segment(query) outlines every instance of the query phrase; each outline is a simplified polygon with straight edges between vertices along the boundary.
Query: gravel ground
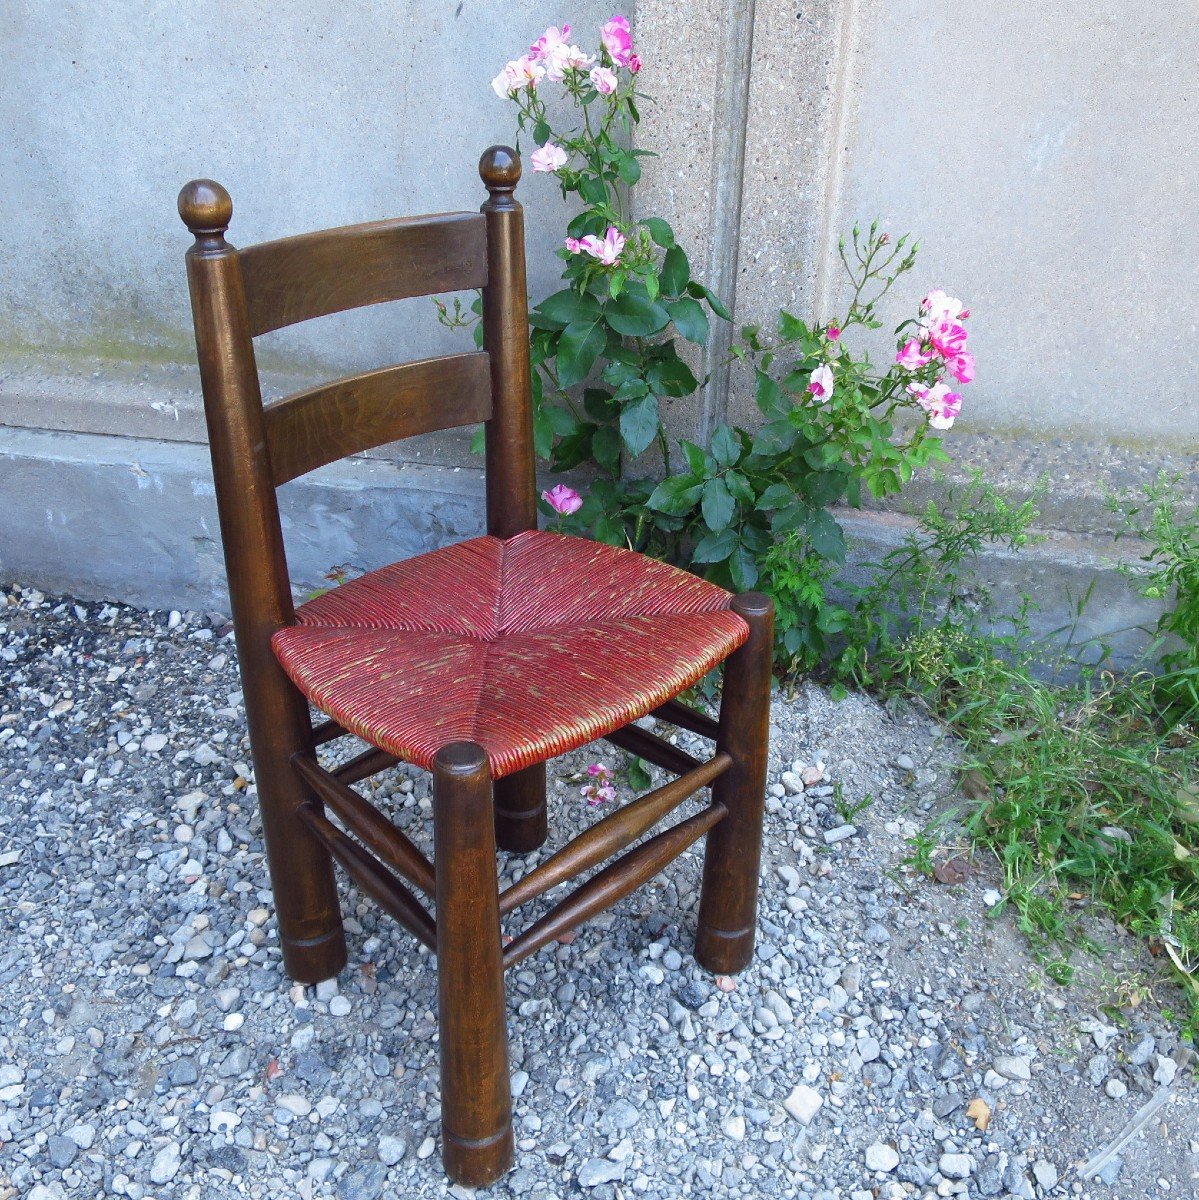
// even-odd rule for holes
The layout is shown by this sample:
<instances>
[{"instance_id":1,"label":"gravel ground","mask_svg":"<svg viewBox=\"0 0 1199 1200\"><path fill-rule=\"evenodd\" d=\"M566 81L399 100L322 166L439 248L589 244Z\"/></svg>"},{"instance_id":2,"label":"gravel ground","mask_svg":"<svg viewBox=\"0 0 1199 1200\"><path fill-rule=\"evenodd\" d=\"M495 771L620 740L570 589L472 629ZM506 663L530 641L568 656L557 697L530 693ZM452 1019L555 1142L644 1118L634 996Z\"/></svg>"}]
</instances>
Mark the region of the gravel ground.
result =
<instances>
[{"instance_id":1,"label":"gravel ground","mask_svg":"<svg viewBox=\"0 0 1199 1200\"><path fill-rule=\"evenodd\" d=\"M691 957L700 857L689 853L667 875L508 976L518 1166L488 1194L501 1197L759 1196L859 1200L962 1196L1192 1197L1199 1189L1199 1115L1195 1083L1158 1005L1170 997L1134 987L1148 965L1136 943L1109 925L1094 926L1111 951L1068 991L1046 981L1008 915L987 914L998 898L996 875L981 866L958 884L927 883L903 869L907 837L953 797L953 748L922 715L812 688L776 701L759 947L754 965L731 985L699 971ZM439 1162L435 977L427 954L351 890L344 894L351 962L338 981L310 990L291 985L281 972L228 623L218 614L170 614L52 599L14 587L0 593L0 1200L82 1197L426 1197L471 1194L445 1185ZM572 776L593 760L618 765L610 750L591 748L554 763L553 846L593 819ZM402 768L385 776L374 792L425 845L430 835L427 780ZM1080 1179L1079 1163L1104 1147L1155 1093L1165 1103L1097 1179ZM509 877L538 859L507 859Z\"/></svg>"}]
</instances>

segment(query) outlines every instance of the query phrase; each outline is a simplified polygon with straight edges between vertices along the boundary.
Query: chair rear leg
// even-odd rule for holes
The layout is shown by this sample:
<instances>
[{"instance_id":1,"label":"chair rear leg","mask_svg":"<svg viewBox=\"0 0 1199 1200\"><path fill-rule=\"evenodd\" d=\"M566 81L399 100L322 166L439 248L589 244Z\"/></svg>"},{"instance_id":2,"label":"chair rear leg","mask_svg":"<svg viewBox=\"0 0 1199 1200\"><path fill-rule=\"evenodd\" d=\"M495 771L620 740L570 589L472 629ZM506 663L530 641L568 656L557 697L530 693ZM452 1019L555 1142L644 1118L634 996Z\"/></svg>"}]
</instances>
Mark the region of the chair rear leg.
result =
<instances>
[{"instance_id":1,"label":"chair rear leg","mask_svg":"<svg viewBox=\"0 0 1199 1200\"><path fill-rule=\"evenodd\" d=\"M545 842L548 831L546 801L546 765L541 763L494 781L495 831L497 847L509 852L528 853L537 849Z\"/></svg>"},{"instance_id":2,"label":"chair rear leg","mask_svg":"<svg viewBox=\"0 0 1199 1200\"><path fill-rule=\"evenodd\" d=\"M435 757L433 774L443 1162L448 1176L457 1183L478 1188L495 1180L511 1166L514 1155L491 779L485 750L473 743L459 742L444 746Z\"/></svg>"},{"instance_id":3,"label":"chair rear leg","mask_svg":"<svg viewBox=\"0 0 1199 1200\"><path fill-rule=\"evenodd\" d=\"M346 964L347 954L332 857L297 813L300 805L313 800L312 794L291 765L292 755L310 750L311 730L306 704L286 679L266 681L260 673L255 686L245 688L258 795L285 970L290 977L303 984L313 984L337 975Z\"/></svg>"},{"instance_id":4,"label":"chair rear leg","mask_svg":"<svg viewBox=\"0 0 1199 1200\"><path fill-rule=\"evenodd\" d=\"M731 607L750 625L750 639L727 660L716 747L732 756L733 764L712 786L712 800L724 804L729 813L707 835L695 953L698 963L715 973L730 974L743 970L752 958L756 928L756 913L767 766L772 668L774 607L770 598L757 592L735 596Z\"/></svg>"}]
</instances>

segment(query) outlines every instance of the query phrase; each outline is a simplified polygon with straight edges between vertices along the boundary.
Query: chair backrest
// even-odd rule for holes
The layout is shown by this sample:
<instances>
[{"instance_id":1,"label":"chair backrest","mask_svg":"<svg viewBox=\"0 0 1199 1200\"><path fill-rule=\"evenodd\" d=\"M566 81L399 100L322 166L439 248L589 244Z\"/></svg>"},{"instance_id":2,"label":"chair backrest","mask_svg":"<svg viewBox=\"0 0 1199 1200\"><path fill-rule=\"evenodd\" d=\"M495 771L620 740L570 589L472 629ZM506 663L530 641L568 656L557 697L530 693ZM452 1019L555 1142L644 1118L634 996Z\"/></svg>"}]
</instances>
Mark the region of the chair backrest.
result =
<instances>
[{"instance_id":1,"label":"chair backrest","mask_svg":"<svg viewBox=\"0 0 1199 1200\"><path fill-rule=\"evenodd\" d=\"M210 180L191 181L179 193L179 213L196 240L185 256L232 608L244 667L265 667L270 633L294 618L275 488L290 479L351 454L415 434L486 421L487 532L504 538L536 526L523 216L513 194L521 172L519 157L506 146L485 151L478 169L489 194L479 213L451 213L342 227L237 249L224 240L234 209L227 190ZM270 331L327 314L409 297L481 287L483 350L395 365L333 381L263 407L253 339Z\"/></svg>"}]
</instances>

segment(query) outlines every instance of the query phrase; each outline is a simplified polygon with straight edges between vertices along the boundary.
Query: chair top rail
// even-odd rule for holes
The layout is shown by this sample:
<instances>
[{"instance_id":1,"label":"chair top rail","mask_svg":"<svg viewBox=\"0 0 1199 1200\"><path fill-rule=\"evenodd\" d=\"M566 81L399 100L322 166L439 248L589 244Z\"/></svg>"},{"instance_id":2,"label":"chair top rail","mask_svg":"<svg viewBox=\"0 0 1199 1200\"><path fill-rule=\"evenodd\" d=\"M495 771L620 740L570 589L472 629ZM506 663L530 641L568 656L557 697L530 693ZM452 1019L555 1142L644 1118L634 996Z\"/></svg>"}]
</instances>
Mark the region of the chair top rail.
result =
<instances>
[{"instance_id":1,"label":"chair top rail","mask_svg":"<svg viewBox=\"0 0 1199 1200\"><path fill-rule=\"evenodd\" d=\"M456 212L351 225L258 244L238 251L246 295L251 337L321 316L393 300L482 287L487 283L486 219L479 213Z\"/></svg>"}]
</instances>

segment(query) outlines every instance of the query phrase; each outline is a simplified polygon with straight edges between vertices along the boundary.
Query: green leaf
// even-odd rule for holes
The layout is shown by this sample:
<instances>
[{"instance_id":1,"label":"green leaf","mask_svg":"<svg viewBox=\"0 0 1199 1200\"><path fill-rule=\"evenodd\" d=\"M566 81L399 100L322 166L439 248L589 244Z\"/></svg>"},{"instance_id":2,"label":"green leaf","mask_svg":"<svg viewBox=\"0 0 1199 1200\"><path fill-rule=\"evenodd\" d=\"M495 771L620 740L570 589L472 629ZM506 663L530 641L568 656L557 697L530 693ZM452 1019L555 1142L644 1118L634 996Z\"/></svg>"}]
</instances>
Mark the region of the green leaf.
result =
<instances>
[{"instance_id":1,"label":"green leaf","mask_svg":"<svg viewBox=\"0 0 1199 1200\"><path fill-rule=\"evenodd\" d=\"M620 417L620 435L630 455L635 457L642 453L654 439L659 428L658 401L656 395L648 394L624 407Z\"/></svg>"},{"instance_id":2,"label":"green leaf","mask_svg":"<svg viewBox=\"0 0 1199 1200\"><path fill-rule=\"evenodd\" d=\"M564 390L583 381L591 371L607 340L607 333L601 321L597 319L573 322L564 330L559 340L556 354L559 384Z\"/></svg>"},{"instance_id":3,"label":"green leaf","mask_svg":"<svg viewBox=\"0 0 1199 1200\"><path fill-rule=\"evenodd\" d=\"M486 439L486 431L485 426L481 424L477 428L472 435L469 448L471 454L483 454L485 451Z\"/></svg>"},{"instance_id":4,"label":"green leaf","mask_svg":"<svg viewBox=\"0 0 1199 1200\"><path fill-rule=\"evenodd\" d=\"M687 286L688 293L694 297L705 299L714 313L723 320L731 321L731 314L726 306L717 294L703 284L693 280Z\"/></svg>"},{"instance_id":5,"label":"green leaf","mask_svg":"<svg viewBox=\"0 0 1199 1200\"><path fill-rule=\"evenodd\" d=\"M726 424L721 424L714 432L711 443L711 451L718 465L726 468L735 464L740 457L741 448L740 443L733 431Z\"/></svg>"},{"instance_id":6,"label":"green leaf","mask_svg":"<svg viewBox=\"0 0 1199 1200\"><path fill-rule=\"evenodd\" d=\"M674 233L670 225L663 219L656 217L648 217L642 223L648 230L654 242L661 247L668 249L675 245Z\"/></svg>"},{"instance_id":7,"label":"green leaf","mask_svg":"<svg viewBox=\"0 0 1199 1200\"><path fill-rule=\"evenodd\" d=\"M629 762L626 770L627 778L630 788L636 792L644 791L652 785L652 777L644 761L637 757L633 757Z\"/></svg>"},{"instance_id":8,"label":"green leaf","mask_svg":"<svg viewBox=\"0 0 1199 1200\"><path fill-rule=\"evenodd\" d=\"M730 574L734 585L738 591L745 591L751 589L758 580L758 569L752 553L743 545L738 547L729 560Z\"/></svg>"},{"instance_id":9,"label":"green leaf","mask_svg":"<svg viewBox=\"0 0 1199 1200\"><path fill-rule=\"evenodd\" d=\"M618 547L626 547L627 541L623 525L617 517L611 514L605 514L598 519L595 526L595 536L598 541Z\"/></svg>"},{"instance_id":10,"label":"green leaf","mask_svg":"<svg viewBox=\"0 0 1199 1200\"><path fill-rule=\"evenodd\" d=\"M554 445L554 431L550 413L554 410L543 407L536 407L533 412L533 436L535 452L539 458L548 458Z\"/></svg>"},{"instance_id":11,"label":"green leaf","mask_svg":"<svg viewBox=\"0 0 1199 1200\"><path fill-rule=\"evenodd\" d=\"M703 488L701 510L705 522L712 531L718 532L726 528L731 521L735 510L735 502L722 478L708 479Z\"/></svg>"},{"instance_id":12,"label":"green leaf","mask_svg":"<svg viewBox=\"0 0 1199 1200\"><path fill-rule=\"evenodd\" d=\"M570 289L563 289L545 298L533 311L548 317L564 326L576 321L599 318L600 313L600 305L593 296Z\"/></svg>"},{"instance_id":13,"label":"green leaf","mask_svg":"<svg viewBox=\"0 0 1199 1200\"><path fill-rule=\"evenodd\" d=\"M692 473L698 477L705 477L710 473L708 469L708 457L702 448L691 442L683 440L681 444Z\"/></svg>"},{"instance_id":14,"label":"green leaf","mask_svg":"<svg viewBox=\"0 0 1199 1200\"><path fill-rule=\"evenodd\" d=\"M535 143L539 146L543 146L548 141L551 136L552 131L548 123L543 120L539 120L535 123L533 135Z\"/></svg>"},{"instance_id":15,"label":"green leaf","mask_svg":"<svg viewBox=\"0 0 1199 1200\"><path fill-rule=\"evenodd\" d=\"M725 471L724 478L727 487L735 499L752 505L754 501L754 492L746 476L740 472L735 470Z\"/></svg>"},{"instance_id":16,"label":"green leaf","mask_svg":"<svg viewBox=\"0 0 1199 1200\"><path fill-rule=\"evenodd\" d=\"M690 279L690 269L687 257L682 248L676 245L667 250L661 270L661 286L670 295L681 295L685 290Z\"/></svg>"},{"instance_id":17,"label":"green leaf","mask_svg":"<svg viewBox=\"0 0 1199 1200\"><path fill-rule=\"evenodd\" d=\"M660 395L671 396L683 396L694 392L698 386L698 382L688 366L681 360L676 358L657 361L651 364L647 372L647 380L652 390Z\"/></svg>"},{"instance_id":18,"label":"green leaf","mask_svg":"<svg viewBox=\"0 0 1199 1200\"><path fill-rule=\"evenodd\" d=\"M648 508L671 515L682 515L691 511L702 495L704 484L690 475L672 476L662 481L654 490L646 502Z\"/></svg>"},{"instance_id":19,"label":"green leaf","mask_svg":"<svg viewBox=\"0 0 1199 1200\"><path fill-rule=\"evenodd\" d=\"M549 405L539 410L545 413L548 423L554 434L560 437L570 436L578 431L579 421L569 409L556 405Z\"/></svg>"},{"instance_id":20,"label":"green leaf","mask_svg":"<svg viewBox=\"0 0 1199 1200\"><path fill-rule=\"evenodd\" d=\"M685 297L665 304L670 316L679 332L684 338L697 344L705 344L709 331L708 317L698 302L690 297Z\"/></svg>"},{"instance_id":21,"label":"green leaf","mask_svg":"<svg viewBox=\"0 0 1199 1200\"><path fill-rule=\"evenodd\" d=\"M643 337L657 333L669 323L670 315L664 307L651 299L644 290L631 287L607 305L605 316L609 326L619 334L626 336Z\"/></svg>"},{"instance_id":22,"label":"green leaf","mask_svg":"<svg viewBox=\"0 0 1199 1200\"><path fill-rule=\"evenodd\" d=\"M622 440L620 434L614 425L604 425L598 429L592 440L592 452L597 462L610 472L614 472L619 463L622 449Z\"/></svg>"},{"instance_id":23,"label":"green leaf","mask_svg":"<svg viewBox=\"0 0 1199 1200\"><path fill-rule=\"evenodd\" d=\"M617 167L618 174L623 182L630 186L636 185L641 176L641 166L635 157L625 155L618 160Z\"/></svg>"},{"instance_id":24,"label":"green leaf","mask_svg":"<svg viewBox=\"0 0 1199 1200\"><path fill-rule=\"evenodd\" d=\"M771 524L772 531L777 534L783 534L799 528L807 524L812 512L811 506L801 501L796 500L776 512Z\"/></svg>"},{"instance_id":25,"label":"green leaf","mask_svg":"<svg viewBox=\"0 0 1199 1200\"><path fill-rule=\"evenodd\" d=\"M589 205L602 205L607 203L608 195L606 186L600 178L593 176L586 176L580 181L579 190L580 197Z\"/></svg>"},{"instance_id":26,"label":"green leaf","mask_svg":"<svg viewBox=\"0 0 1199 1200\"><path fill-rule=\"evenodd\" d=\"M801 339L809 336L809 329L803 321L789 313L780 310L778 321L778 334L783 340L792 341Z\"/></svg>"},{"instance_id":27,"label":"green leaf","mask_svg":"<svg viewBox=\"0 0 1199 1200\"><path fill-rule=\"evenodd\" d=\"M783 483L776 483L768 486L758 499L755 505L759 510L771 511L783 508L795 500L794 492L790 485Z\"/></svg>"},{"instance_id":28,"label":"green leaf","mask_svg":"<svg viewBox=\"0 0 1199 1200\"><path fill-rule=\"evenodd\" d=\"M769 418L776 420L785 416L790 410L791 405L783 394L777 382L764 371L757 370L756 402L760 410Z\"/></svg>"},{"instance_id":29,"label":"green leaf","mask_svg":"<svg viewBox=\"0 0 1199 1200\"><path fill-rule=\"evenodd\" d=\"M614 402L610 393L598 388L589 388L584 391L584 409L588 415L597 421L603 421L611 419L616 413L618 407Z\"/></svg>"},{"instance_id":30,"label":"green leaf","mask_svg":"<svg viewBox=\"0 0 1199 1200\"><path fill-rule=\"evenodd\" d=\"M838 563L844 563L846 555L846 547L842 528L830 514L822 510L817 510L810 518L807 525L807 534L814 550L823 558Z\"/></svg>"},{"instance_id":31,"label":"green leaf","mask_svg":"<svg viewBox=\"0 0 1199 1200\"><path fill-rule=\"evenodd\" d=\"M691 556L692 562L705 563L722 562L731 556L738 546L738 538L735 530L727 528L717 533L707 533L696 545Z\"/></svg>"}]
</instances>

